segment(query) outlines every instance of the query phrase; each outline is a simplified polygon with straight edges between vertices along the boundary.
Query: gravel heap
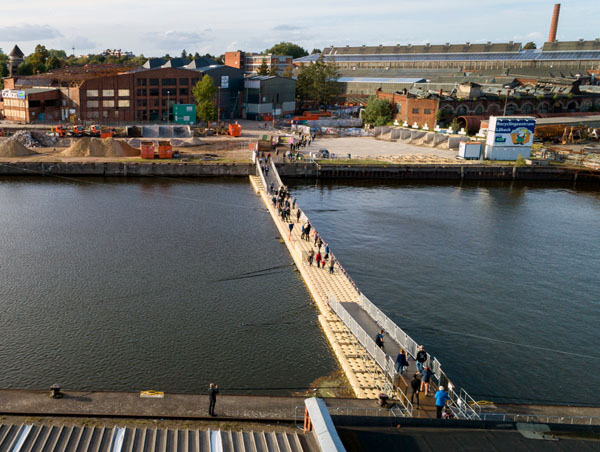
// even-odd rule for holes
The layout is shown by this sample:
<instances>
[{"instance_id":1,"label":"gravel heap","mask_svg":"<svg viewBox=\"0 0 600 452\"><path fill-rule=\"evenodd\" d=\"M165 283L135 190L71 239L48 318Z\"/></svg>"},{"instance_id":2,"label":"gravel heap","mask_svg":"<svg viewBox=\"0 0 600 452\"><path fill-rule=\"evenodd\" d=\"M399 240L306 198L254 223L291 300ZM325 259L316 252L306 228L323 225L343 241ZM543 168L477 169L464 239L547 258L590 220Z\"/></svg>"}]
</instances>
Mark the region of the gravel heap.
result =
<instances>
[{"instance_id":1,"label":"gravel heap","mask_svg":"<svg viewBox=\"0 0 600 452\"><path fill-rule=\"evenodd\" d=\"M10 137L10 139L18 142L27 147L50 147L55 146L58 141L58 137L48 135L43 132L38 131L34 130L20 130Z\"/></svg>"}]
</instances>

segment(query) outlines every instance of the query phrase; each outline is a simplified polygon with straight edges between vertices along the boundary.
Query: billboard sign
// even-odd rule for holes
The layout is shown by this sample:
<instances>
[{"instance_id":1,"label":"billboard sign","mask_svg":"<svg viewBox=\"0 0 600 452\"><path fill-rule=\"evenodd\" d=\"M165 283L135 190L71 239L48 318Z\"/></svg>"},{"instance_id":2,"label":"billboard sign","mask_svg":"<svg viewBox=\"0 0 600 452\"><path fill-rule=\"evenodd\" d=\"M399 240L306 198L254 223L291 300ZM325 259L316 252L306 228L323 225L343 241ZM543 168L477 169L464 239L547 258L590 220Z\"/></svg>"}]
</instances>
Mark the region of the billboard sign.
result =
<instances>
[{"instance_id":1,"label":"billboard sign","mask_svg":"<svg viewBox=\"0 0 600 452\"><path fill-rule=\"evenodd\" d=\"M492 116L489 120L488 133L486 141L486 145L491 146L514 147L523 147L530 148L533 141L535 126L535 118L531 117L496 117Z\"/></svg>"},{"instance_id":2,"label":"billboard sign","mask_svg":"<svg viewBox=\"0 0 600 452\"><path fill-rule=\"evenodd\" d=\"M24 91L17 90L13 90L5 89L6 90L2 90L2 97L4 98L8 98L25 100L26 96Z\"/></svg>"},{"instance_id":3,"label":"billboard sign","mask_svg":"<svg viewBox=\"0 0 600 452\"><path fill-rule=\"evenodd\" d=\"M223 76L221 76L221 88L226 89L229 87L229 76L225 75Z\"/></svg>"}]
</instances>

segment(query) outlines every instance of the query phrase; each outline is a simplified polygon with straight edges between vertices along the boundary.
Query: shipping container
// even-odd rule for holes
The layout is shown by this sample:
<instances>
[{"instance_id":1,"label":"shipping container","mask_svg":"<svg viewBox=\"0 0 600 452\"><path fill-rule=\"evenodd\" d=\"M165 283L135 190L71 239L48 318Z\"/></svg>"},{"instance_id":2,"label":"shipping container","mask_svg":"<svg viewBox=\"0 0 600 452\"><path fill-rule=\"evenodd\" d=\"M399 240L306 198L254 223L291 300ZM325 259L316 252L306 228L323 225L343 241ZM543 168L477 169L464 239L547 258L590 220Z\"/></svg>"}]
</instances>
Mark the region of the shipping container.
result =
<instances>
[{"instance_id":1,"label":"shipping container","mask_svg":"<svg viewBox=\"0 0 600 452\"><path fill-rule=\"evenodd\" d=\"M151 141L143 141L140 145L140 152L141 158L148 159L153 159L154 157L154 143Z\"/></svg>"},{"instance_id":2,"label":"shipping container","mask_svg":"<svg viewBox=\"0 0 600 452\"><path fill-rule=\"evenodd\" d=\"M240 137L242 133L242 126L238 124L229 124L228 129L229 135L232 136L236 137Z\"/></svg>"},{"instance_id":3,"label":"shipping container","mask_svg":"<svg viewBox=\"0 0 600 452\"><path fill-rule=\"evenodd\" d=\"M173 150L170 141L159 141L158 146L158 158L163 159L169 159L173 157Z\"/></svg>"}]
</instances>

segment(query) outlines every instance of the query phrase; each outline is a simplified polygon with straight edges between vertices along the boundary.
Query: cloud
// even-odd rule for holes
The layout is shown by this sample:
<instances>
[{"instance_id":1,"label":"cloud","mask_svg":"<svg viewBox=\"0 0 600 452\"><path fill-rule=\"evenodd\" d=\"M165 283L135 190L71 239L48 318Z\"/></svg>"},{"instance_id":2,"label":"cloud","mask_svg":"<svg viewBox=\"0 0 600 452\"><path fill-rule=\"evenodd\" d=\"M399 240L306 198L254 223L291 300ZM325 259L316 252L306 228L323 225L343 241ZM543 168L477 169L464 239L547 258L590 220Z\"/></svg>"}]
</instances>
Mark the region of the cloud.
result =
<instances>
[{"instance_id":1,"label":"cloud","mask_svg":"<svg viewBox=\"0 0 600 452\"><path fill-rule=\"evenodd\" d=\"M145 34L145 38L151 40L160 48L164 50L178 50L189 47L199 46L209 40L203 32L189 32L169 30L161 33L155 33L153 32Z\"/></svg>"},{"instance_id":2,"label":"cloud","mask_svg":"<svg viewBox=\"0 0 600 452\"><path fill-rule=\"evenodd\" d=\"M57 38L62 36L58 30L48 25L41 25L31 24L29 25L21 25L0 27L0 35L3 41L37 41Z\"/></svg>"},{"instance_id":3,"label":"cloud","mask_svg":"<svg viewBox=\"0 0 600 452\"><path fill-rule=\"evenodd\" d=\"M285 24L281 24L272 28L272 30L277 31L297 31L305 29L306 27L295 25Z\"/></svg>"}]
</instances>

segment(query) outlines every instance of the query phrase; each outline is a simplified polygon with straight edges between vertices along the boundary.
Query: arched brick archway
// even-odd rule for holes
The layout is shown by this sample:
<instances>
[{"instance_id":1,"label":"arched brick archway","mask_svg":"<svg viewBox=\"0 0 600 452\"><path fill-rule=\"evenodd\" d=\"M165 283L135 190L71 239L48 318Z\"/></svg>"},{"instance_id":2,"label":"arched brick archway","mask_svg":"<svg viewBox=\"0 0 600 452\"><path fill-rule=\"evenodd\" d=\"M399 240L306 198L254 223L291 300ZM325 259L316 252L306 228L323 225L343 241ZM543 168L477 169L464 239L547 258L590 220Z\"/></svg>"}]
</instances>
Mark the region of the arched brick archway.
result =
<instances>
[{"instance_id":1,"label":"arched brick archway","mask_svg":"<svg viewBox=\"0 0 600 452\"><path fill-rule=\"evenodd\" d=\"M487 111L490 116L500 114L501 110L499 104L495 103L488 104Z\"/></svg>"},{"instance_id":2,"label":"arched brick archway","mask_svg":"<svg viewBox=\"0 0 600 452\"><path fill-rule=\"evenodd\" d=\"M459 105L456 109L456 115L459 116L468 115L468 109L466 105Z\"/></svg>"},{"instance_id":3,"label":"arched brick archway","mask_svg":"<svg viewBox=\"0 0 600 452\"><path fill-rule=\"evenodd\" d=\"M550 109L550 106L548 102L540 102L537 106L536 110L538 114L539 113L548 113Z\"/></svg>"},{"instance_id":4,"label":"arched brick archway","mask_svg":"<svg viewBox=\"0 0 600 452\"><path fill-rule=\"evenodd\" d=\"M530 102L526 102L521 105L521 113L524 114L531 114L534 112L534 108L532 104Z\"/></svg>"}]
</instances>

